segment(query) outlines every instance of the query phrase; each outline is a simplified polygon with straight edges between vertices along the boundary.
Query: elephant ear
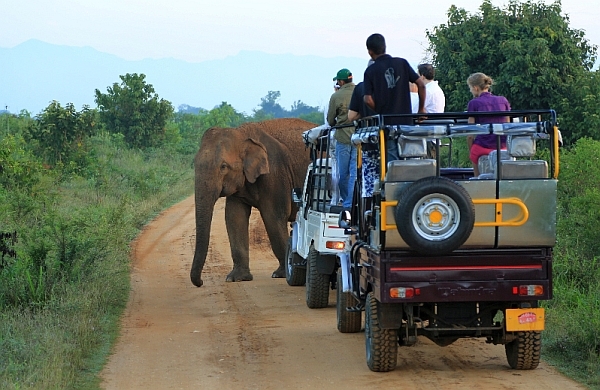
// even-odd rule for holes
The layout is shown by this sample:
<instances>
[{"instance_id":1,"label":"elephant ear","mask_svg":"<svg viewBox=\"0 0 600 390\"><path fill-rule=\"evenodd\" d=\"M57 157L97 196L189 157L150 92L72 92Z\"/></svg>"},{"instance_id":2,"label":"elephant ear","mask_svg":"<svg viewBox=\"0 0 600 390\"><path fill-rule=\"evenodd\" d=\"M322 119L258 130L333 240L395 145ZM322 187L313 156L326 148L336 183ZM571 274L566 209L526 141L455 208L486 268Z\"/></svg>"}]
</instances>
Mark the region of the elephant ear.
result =
<instances>
[{"instance_id":1,"label":"elephant ear","mask_svg":"<svg viewBox=\"0 0 600 390\"><path fill-rule=\"evenodd\" d=\"M265 174L269 174L269 167L267 151L263 144L249 137L246 141L245 155L243 157L243 167L245 176L249 183L254 183L259 176Z\"/></svg>"}]
</instances>

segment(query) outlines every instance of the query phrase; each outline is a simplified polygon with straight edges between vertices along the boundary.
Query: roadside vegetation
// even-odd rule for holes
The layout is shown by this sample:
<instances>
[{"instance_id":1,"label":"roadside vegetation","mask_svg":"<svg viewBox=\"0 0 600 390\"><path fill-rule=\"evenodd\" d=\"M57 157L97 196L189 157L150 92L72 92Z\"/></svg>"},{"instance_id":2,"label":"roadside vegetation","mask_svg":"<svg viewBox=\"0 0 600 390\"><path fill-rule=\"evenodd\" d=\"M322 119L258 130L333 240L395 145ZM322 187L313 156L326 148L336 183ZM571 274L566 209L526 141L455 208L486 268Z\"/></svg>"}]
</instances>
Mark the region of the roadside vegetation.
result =
<instances>
[{"instance_id":1,"label":"roadside vegetation","mask_svg":"<svg viewBox=\"0 0 600 390\"><path fill-rule=\"evenodd\" d=\"M193 193L193 158L205 129L215 126L228 128L249 121L294 116L323 124L323 112L298 101L288 110L278 105L279 92L270 90L251 116L239 112L225 102L209 110L182 105L176 113L170 102L161 99L143 74L125 74L111 86L96 91L96 108L84 107L79 111L69 103L51 102L47 108L35 116L27 112L0 114L0 388L12 389L41 388L98 388L98 376L118 332L118 320L128 299L130 243L147 223L162 210ZM600 84L598 70L591 70L596 58L596 47L587 42L582 31L571 29L558 3L510 2L503 10L484 0L479 13L473 15L453 6L448 12L448 22L428 31L430 60L434 64L441 87L446 91L448 111L463 111L470 97L465 82L470 73L481 71L496 79L495 93L507 96L514 109L553 108L558 112L565 144L562 148L554 271L554 299L545 303L548 324L544 334L543 358L561 371L592 388L600 389L600 242L597 228L600 224ZM466 150L456 147L466 165Z\"/></svg>"},{"instance_id":2,"label":"roadside vegetation","mask_svg":"<svg viewBox=\"0 0 600 390\"><path fill-rule=\"evenodd\" d=\"M478 13L471 14L453 5L448 12L448 21L427 31L430 60L435 66L440 85L445 92L448 111L464 111L471 96L466 85L466 79L472 72L482 72L494 78L493 94L506 96L514 110L544 108L551 108L557 111L564 144L562 149L558 191L557 244L555 248L553 300L542 303L546 308L546 330L542 333L543 343L542 357L567 375L595 389L600 389L600 237L596 227L600 220L600 105L600 72L593 67L597 59L597 47L586 40L584 32L570 27L568 16L562 14L560 1L549 4L531 1L511 1L503 8L493 6L490 1L483 1ZM455 152L464 159L464 166L468 166L466 146L458 144Z\"/></svg>"},{"instance_id":3,"label":"roadside vegetation","mask_svg":"<svg viewBox=\"0 0 600 390\"><path fill-rule=\"evenodd\" d=\"M78 112L71 103L64 106L55 101L34 118L28 112L0 114L0 316L0 389L47 388L51 389L98 388L98 375L118 332L118 320L128 299L130 242L136 237L145 224L162 210L193 193L193 159L204 131L211 126L230 127L255 119L239 113L226 103L194 114L174 113L170 103L160 99L143 75L126 74L105 93L96 91L98 109L85 108ZM274 116L263 110L259 116L266 118ZM117 107L129 107L133 110L125 112ZM322 111L315 117L323 119Z\"/></svg>"}]
</instances>

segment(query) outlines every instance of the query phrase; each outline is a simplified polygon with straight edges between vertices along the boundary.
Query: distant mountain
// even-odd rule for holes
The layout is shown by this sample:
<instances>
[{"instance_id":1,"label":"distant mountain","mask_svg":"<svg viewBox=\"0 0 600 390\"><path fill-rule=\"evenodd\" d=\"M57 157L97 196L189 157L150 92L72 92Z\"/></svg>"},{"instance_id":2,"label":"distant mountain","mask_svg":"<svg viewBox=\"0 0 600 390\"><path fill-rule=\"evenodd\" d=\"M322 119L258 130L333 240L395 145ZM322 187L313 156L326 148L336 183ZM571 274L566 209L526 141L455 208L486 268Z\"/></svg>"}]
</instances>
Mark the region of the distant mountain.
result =
<instances>
[{"instance_id":1,"label":"distant mountain","mask_svg":"<svg viewBox=\"0 0 600 390\"><path fill-rule=\"evenodd\" d=\"M253 51L244 51L224 59L192 63L170 58L154 60L128 61L112 55L100 52L90 47L75 47L55 45L32 39L13 48L0 48L0 107L14 113L25 109L36 115L49 105L53 99L64 105L72 102L78 110L85 104L95 109L94 96L95 88L106 93L106 88L121 81L119 76L128 73L144 73L148 83L153 85L159 97L170 101L176 109L181 105L211 109L225 100L237 110L251 114L269 91L281 91L281 97L278 102L286 109L290 108L293 102L299 100L311 106L325 106L333 90L333 78L339 69L348 68L354 73L355 81L360 81L368 60L365 49L365 58L298 56L287 54L269 54Z\"/></svg>"}]
</instances>

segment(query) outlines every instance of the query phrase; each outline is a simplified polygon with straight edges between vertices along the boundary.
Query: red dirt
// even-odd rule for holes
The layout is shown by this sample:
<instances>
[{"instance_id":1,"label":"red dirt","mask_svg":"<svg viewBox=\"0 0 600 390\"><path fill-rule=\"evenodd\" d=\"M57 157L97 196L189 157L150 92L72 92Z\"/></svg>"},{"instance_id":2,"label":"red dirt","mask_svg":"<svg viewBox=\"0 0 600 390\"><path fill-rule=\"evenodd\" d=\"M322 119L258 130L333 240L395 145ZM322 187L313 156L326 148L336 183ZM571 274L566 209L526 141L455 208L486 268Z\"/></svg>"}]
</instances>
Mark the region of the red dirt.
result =
<instances>
[{"instance_id":1,"label":"red dirt","mask_svg":"<svg viewBox=\"0 0 600 390\"><path fill-rule=\"evenodd\" d=\"M233 266L224 221L224 200L220 198L215 207L209 252L203 274L204 286L196 289L188 278L195 242L194 201L191 197L169 209L148 225L133 244L132 289L128 305L123 317L121 334L108 363L101 374L103 388L111 389L363 389L416 388L453 389L582 389L586 388L566 378L544 363L532 371L511 371L506 361L503 346L488 345L482 340L460 340L444 349L423 338L413 347L400 347L397 370L387 373L373 373L366 367L364 333L340 334L336 327L335 292L331 291L329 308L314 310L306 308L304 287L289 287L284 279L272 279L270 275L277 265L257 210L252 210L250 264L255 279L249 282L227 283L224 279Z\"/></svg>"}]
</instances>

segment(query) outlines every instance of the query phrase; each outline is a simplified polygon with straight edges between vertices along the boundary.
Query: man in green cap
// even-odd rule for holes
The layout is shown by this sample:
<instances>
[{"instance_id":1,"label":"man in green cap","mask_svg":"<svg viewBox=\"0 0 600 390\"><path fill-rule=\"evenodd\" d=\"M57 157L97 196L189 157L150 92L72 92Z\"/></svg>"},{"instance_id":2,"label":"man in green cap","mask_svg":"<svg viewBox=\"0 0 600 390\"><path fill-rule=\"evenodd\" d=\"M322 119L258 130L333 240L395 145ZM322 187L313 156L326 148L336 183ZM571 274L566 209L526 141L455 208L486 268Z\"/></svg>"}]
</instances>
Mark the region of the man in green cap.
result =
<instances>
[{"instance_id":1,"label":"man in green cap","mask_svg":"<svg viewBox=\"0 0 600 390\"><path fill-rule=\"evenodd\" d=\"M354 132L354 127L336 128L334 136L336 143L335 151L338 168L339 179L338 182L340 197L343 201L343 208L351 209L352 199L356 177L357 151L356 147L351 142L351 136ZM340 88L331 95L327 116L327 121L330 126L336 126L350 124L353 122L348 119L348 109L355 85L352 79L352 74L349 70L344 68L338 71L336 77L332 78Z\"/></svg>"}]
</instances>

